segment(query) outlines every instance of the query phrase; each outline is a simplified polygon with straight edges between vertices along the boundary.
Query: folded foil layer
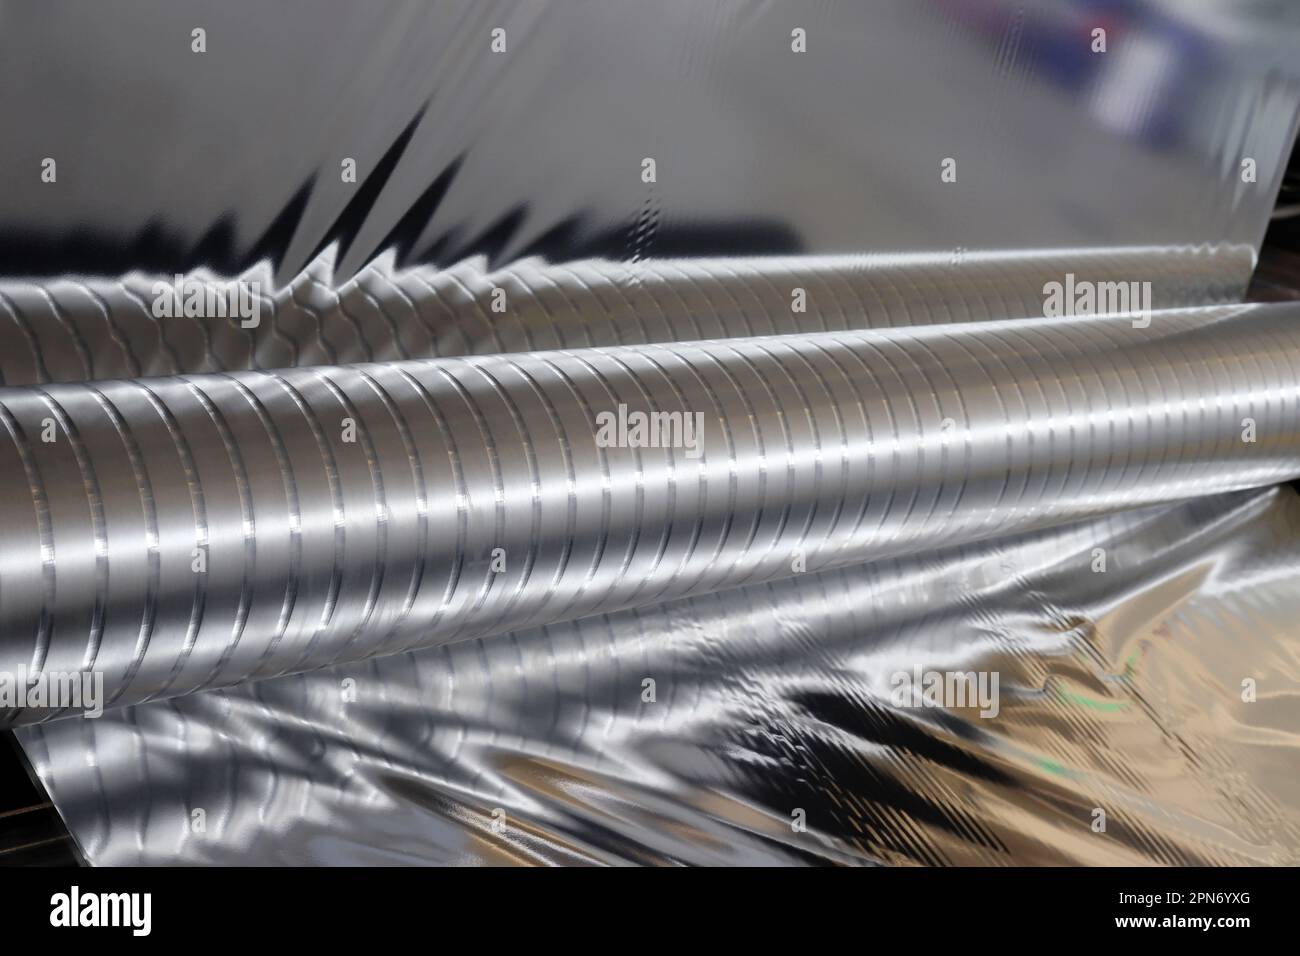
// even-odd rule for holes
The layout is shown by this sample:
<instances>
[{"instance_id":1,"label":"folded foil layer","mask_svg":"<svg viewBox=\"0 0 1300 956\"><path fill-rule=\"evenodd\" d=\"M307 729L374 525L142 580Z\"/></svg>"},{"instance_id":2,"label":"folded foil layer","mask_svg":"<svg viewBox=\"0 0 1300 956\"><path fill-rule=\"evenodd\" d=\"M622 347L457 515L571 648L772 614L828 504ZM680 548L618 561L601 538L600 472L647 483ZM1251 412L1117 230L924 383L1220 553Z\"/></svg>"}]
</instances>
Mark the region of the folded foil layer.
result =
<instances>
[{"instance_id":1,"label":"folded foil layer","mask_svg":"<svg viewBox=\"0 0 1300 956\"><path fill-rule=\"evenodd\" d=\"M1250 245L1132 249L978 252L648 260L632 263L593 259L554 263L530 258L491 271L482 256L446 268L394 265L392 254L381 257L344 282L333 271L337 249L332 245L287 284L277 288L268 262L232 279L202 269L173 276L131 274L117 279L0 280L0 383L13 385L379 361L1021 318L1042 314L1046 288L1052 283L1116 289L1115 301L1094 302L1094 312L1187 307L1241 300L1255 261Z\"/></svg>"},{"instance_id":2,"label":"folded foil layer","mask_svg":"<svg viewBox=\"0 0 1300 956\"><path fill-rule=\"evenodd\" d=\"M259 372L0 389L0 545L5 593L0 609L0 661L29 672L102 671L110 706L662 601L1057 523L1105 511L1282 481L1300 470L1300 307L1277 304L1157 313L1146 327L1127 317L1044 319ZM10 707L6 723L49 717L58 710Z\"/></svg>"},{"instance_id":3,"label":"folded foil layer","mask_svg":"<svg viewBox=\"0 0 1300 956\"><path fill-rule=\"evenodd\" d=\"M58 721L19 730L27 752L90 863L102 864L509 864L532 863L1296 864L1300 859L1300 794L1294 772L1300 742L1293 716L1300 685L1300 497L1274 488L1134 511L1025 535L785 580L114 711L97 720ZM1001 675L996 707L930 708L914 696L896 699L897 675L917 669ZM1246 703L1241 686L1256 681L1259 700Z\"/></svg>"}]
</instances>

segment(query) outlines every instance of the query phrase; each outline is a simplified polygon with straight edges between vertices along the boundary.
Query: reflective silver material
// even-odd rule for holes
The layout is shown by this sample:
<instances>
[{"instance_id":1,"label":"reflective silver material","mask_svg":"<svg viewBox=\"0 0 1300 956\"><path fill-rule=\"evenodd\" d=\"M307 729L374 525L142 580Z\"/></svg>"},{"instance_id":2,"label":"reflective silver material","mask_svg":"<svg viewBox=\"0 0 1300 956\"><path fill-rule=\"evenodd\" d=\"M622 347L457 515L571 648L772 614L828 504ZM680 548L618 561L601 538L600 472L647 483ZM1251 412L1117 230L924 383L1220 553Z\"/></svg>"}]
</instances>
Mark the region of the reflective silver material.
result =
<instances>
[{"instance_id":1,"label":"reflective silver material","mask_svg":"<svg viewBox=\"0 0 1300 956\"><path fill-rule=\"evenodd\" d=\"M1300 11L1286 3L905 0L801 4L736 0L592 3L588 0L226 0L132 0L131 4L12 0L0 6L0 128L14 131L0 169L0 274L28 277L172 273L205 266L229 276L269 259L282 286L338 239L340 283L390 248L406 261L449 265L482 254L496 267L535 254L553 261L790 254L929 253L1218 245L1259 247L1296 130L1300 80ZM57 160L57 183L40 181L44 158ZM1093 53L1091 30L1107 30L1107 52ZM1240 177L1243 157L1256 161L1255 182ZM344 178L345 159L356 160L355 182ZM948 158L954 161L955 180L940 178Z\"/></svg>"},{"instance_id":2,"label":"reflective silver material","mask_svg":"<svg viewBox=\"0 0 1300 956\"><path fill-rule=\"evenodd\" d=\"M753 587L115 711L98 720L59 721L22 730L23 743L89 861L101 864L700 863L1199 864L1300 862L1300 796L1294 771L1300 739L1287 699L1299 693L1300 499L1289 489L1228 495L1094 520L1070 527ZM915 667L1001 673L998 713L896 705L891 676ZM1242 702L1241 680L1258 681L1259 703ZM1107 832L1093 833L1094 807L1107 812ZM1098 547L1108 552L1106 572L1094 572ZM655 700L645 701L645 679L655 680ZM799 810L808 828L791 828Z\"/></svg>"},{"instance_id":3,"label":"reflective silver material","mask_svg":"<svg viewBox=\"0 0 1300 956\"><path fill-rule=\"evenodd\" d=\"M961 541L1020 531L1114 509L1269 483L1300 475L1300 347L1300 306L1277 304L1158 313L1153 317L1074 317L554 352L0 390L0 541L7 596L0 609L0 655L32 671L102 670L109 703L116 705L656 602ZM24 722L56 713L9 708L4 719Z\"/></svg>"},{"instance_id":4,"label":"reflective silver material","mask_svg":"<svg viewBox=\"0 0 1300 956\"><path fill-rule=\"evenodd\" d=\"M554 264L532 258L489 271L482 256L443 269L422 265L396 269L391 256L381 257L344 283L331 270L337 250L332 245L287 285L277 288L266 263L239 276L250 291L242 313L230 301L218 316L182 313L181 300L210 289L226 293L228 281L205 269L176 276L129 275L121 279L0 280L0 381L12 385L509 352L1019 318L1044 314L1044 287L1053 282L1104 283L1149 283L1144 304L1161 309L1240 300L1254 261L1250 246L988 253L706 258L625 263L594 259Z\"/></svg>"},{"instance_id":5,"label":"reflective silver material","mask_svg":"<svg viewBox=\"0 0 1300 956\"><path fill-rule=\"evenodd\" d=\"M1297 863L1297 500L1280 482L1300 475L1300 305L1239 306L1295 135L1300 97L1300 8L1284 3L926 0L818 4L479 0L134 0L130 3L0 2L0 229L0 673L93 669L106 678L107 714L18 727L27 752L90 862ZM1045 317L1046 286L1064 281L1149 284L1151 313ZM894 696L893 676L919 668L1002 680L991 707ZM158 282L250 291L258 318L160 310ZM659 414L674 448L635 441L640 413ZM69 716L63 709L9 709L0 725Z\"/></svg>"}]
</instances>

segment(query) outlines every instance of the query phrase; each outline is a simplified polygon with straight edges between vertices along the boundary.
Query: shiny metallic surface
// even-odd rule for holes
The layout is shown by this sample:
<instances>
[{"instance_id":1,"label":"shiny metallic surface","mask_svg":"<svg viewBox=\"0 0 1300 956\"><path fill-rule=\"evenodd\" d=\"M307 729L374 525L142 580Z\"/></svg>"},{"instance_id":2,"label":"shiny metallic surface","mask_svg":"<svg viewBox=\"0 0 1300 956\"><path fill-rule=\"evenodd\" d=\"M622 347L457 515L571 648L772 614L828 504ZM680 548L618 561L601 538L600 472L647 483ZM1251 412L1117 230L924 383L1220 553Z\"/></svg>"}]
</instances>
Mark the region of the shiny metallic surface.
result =
<instances>
[{"instance_id":1,"label":"shiny metallic surface","mask_svg":"<svg viewBox=\"0 0 1300 956\"><path fill-rule=\"evenodd\" d=\"M482 254L496 267L535 254L556 262L588 257L628 261L705 256L1021 251L1259 245L1294 137L1300 93L1300 12L1286 3L898 0L793 4L739 0L592 3L587 0L282 0L271 7L257 0L127 0L91 5L71 0L0 5L0 126L21 131L0 154L0 180L32 186L0 192L0 272L17 277L184 272L202 265L229 276L269 259L284 286L337 239L339 282L391 248L400 260L448 265ZM1092 53L1090 30L1108 29L1107 53ZM41 161L58 160L58 183L40 182ZM1255 183L1238 176L1243 156L1257 161ZM357 161L355 183L339 174L345 157ZM940 179L944 159L956 161L955 182ZM654 182L642 179L645 158L657 161ZM803 30L807 52L795 52L793 30ZM204 52L194 51L195 28L205 30ZM505 51L492 51L496 29L504 30Z\"/></svg>"},{"instance_id":2,"label":"shiny metallic surface","mask_svg":"<svg viewBox=\"0 0 1300 956\"><path fill-rule=\"evenodd\" d=\"M1291 714L1299 691L1300 497L1282 489L1222 496L1098 519L1060 529L727 592L115 711L96 721L60 721L24 730L23 743L90 860L105 864L611 864L801 864L806 862L948 864L1296 864L1300 859L1300 796L1293 771L1300 743ZM899 708L891 702L889 674L928 666L1002 673L1000 713ZM1269 703L1243 704L1238 682L1252 675ZM1108 548L1111 572L1092 573L1091 548ZM1089 830L1096 805L1109 809L1107 834ZM657 701L642 700L646 677L657 680ZM791 830L795 810L806 811L807 831Z\"/></svg>"},{"instance_id":3,"label":"shiny metallic surface","mask_svg":"<svg viewBox=\"0 0 1300 956\"><path fill-rule=\"evenodd\" d=\"M979 253L703 258L626 263L595 258L554 264L531 258L491 271L481 256L444 268L420 265L398 269L387 255L341 283L331 269L337 250L332 245L287 285L276 288L268 266L244 272L242 280L258 284L256 323L239 315L155 315L153 306L177 284L174 276L132 274L120 279L0 280L0 380L11 385L478 354L1021 318L1042 313L1043 286L1071 274L1077 282L1148 282L1150 308L1164 309L1240 300L1254 261L1249 246ZM183 283L220 283L221 277L202 269L180 276ZM493 309L495 290L501 290L509 315ZM802 311L791 308L796 289L805 295Z\"/></svg>"},{"instance_id":4,"label":"shiny metallic surface","mask_svg":"<svg viewBox=\"0 0 1300 956\"><path fill-rule=\"evenodd\" d=\"M1 150L0 278L0 706L88 863L1220 864L1300 862L1300 794L1292 777L1300 724L1300 501L1283 483L1300 476L1300 301L1242 305L1300 118L1300 9L1276 3L908 0L847 4L426 0L0 2L0 124L17 134ZM78 672L102 676L105 713L11 702L12 680ZM1001 680L989 702L896 695L895 677L924 671ZM1047 305L1052 284L1133 290L1131 298L1058 312ZM229 287L253 313L182 302L191 287Z\"/></svg>"},{"instance_id":5,"label":"shiny metallic surface","mask_svg":"<svg viewBox=\"0 0 1300 956\"><path fill-rule=\"evenodd\" d=\"M1281 481L1300 475L1300 364L1275 357L1300 354L1300 306L1276 304L1157 313L1143 329L1130 316L1077 317L610 348L0 390L0 521L8 594L0 613L0 653L32 671L103 671L109 704L117 705L687 596L964 540L981 539L1114 509ZM668 416L670 427L617 433L634 416ZM11 710L9 722L47 718L54 710Z\"/></svg>"}]
</instances>

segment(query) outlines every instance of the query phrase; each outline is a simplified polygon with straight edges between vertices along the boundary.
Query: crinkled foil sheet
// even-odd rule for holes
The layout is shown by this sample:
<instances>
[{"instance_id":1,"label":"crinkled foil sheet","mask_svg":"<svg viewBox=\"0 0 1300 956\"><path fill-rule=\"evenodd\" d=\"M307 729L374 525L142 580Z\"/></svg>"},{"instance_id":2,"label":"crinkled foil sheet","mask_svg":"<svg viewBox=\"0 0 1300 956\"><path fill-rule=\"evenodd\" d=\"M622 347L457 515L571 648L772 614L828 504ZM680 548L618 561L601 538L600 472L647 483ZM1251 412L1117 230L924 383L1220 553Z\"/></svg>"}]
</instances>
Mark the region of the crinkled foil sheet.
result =
<instances>
[{"instance_id":1,"label":"crinkled foil sheet","mask_svg":"<svg viewBox=\"0 0 1300 956\"><path fill-rule=\"evenodd\" d=\"M1294 727L1288 723L1297 677L1294 617L1300 581L1300 501L1292 490L1269 489L1133 511L999 541L809 575L119 710L99 720L57 720L30 730L24 743L91 860L102 863L613 863L792 864L812 861L959 864L1294 863L1297 840ZM1004 681L999 715L891 707L888 674L920 663L944 669L998 669ZM1240 701L1238 674L1274 689L1256 706ZM1089 570L1092 548L1106 547L1111 567L1104 575ZM1110 808L1106 835L1091 832L1092 809ZM641 700L646 677L657 682L656 703ZM792 832L791 814L805 810L808 831ZM194 810L205 812L206 833L193 833Z\"/></svg>"},{"instance_id":2,"label":"crinkled foil sheet","mask_svg":"<svg viewBox=\"0 0 1300 956\"><path fill-rule=\"evenodd\" d=\"M1166 4L904 2L788 10L779 4L292 3L161 4L0 6L0 85L49 92L0 100L0 123L26 134L0 161L7 178L59 156L58 183L0 194L0 671L103 673L108 709L97 719L42 707L1 710L89 863L1275 864L1300 862L1300 500L1286 483L1300 475L1300 305L1241 303L1297 123L1300 22L1289 10ZM255 288L260 320L157 314L157 288L178 279ZM606 447L595 423L618 409L699 420L697 440L674 447ZM1045 317L1044 285L1149 282L1149 309ZM998 675L996 707L898 699L893 675L921 671ZM1088 35L1103 12L1112 48L1094 57ZM357 183L339 181L340 157L357 159Z\"/></svg>"}]
</instances>

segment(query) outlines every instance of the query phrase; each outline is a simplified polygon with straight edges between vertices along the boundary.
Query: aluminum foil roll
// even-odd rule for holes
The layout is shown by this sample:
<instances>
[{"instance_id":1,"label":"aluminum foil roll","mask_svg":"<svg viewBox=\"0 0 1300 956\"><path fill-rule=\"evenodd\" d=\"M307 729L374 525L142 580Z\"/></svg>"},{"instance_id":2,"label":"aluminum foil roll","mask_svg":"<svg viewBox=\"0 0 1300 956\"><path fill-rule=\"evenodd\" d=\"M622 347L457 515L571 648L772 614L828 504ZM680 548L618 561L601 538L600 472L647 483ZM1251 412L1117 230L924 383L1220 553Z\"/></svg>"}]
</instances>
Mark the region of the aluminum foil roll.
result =
<instances>
[{"instance_id":1,"label":"aluminum foil roll","mask_svg":"<svg viewBox=\"0 0 1300 956\"><path fill-rule=\"evenodd\" d=\"M793 336L8 389L1 390L0 532L6 560L2 656L32 671L102 671L112 706L609 611L1062 522L1103 511L1276 482L1300 474L1300 366L1283 358L1300 348L1295 306L1273 305L1159 313L1145 327L1137 317L1069 318ZM9 712L10 723L52 714Z\"/></svg>"},{"instance_id":2,"label":"aluminum foil roll","mask_svg":"<svg viewBox=\"0 0 1300 956\"><path fill-rule=\"evenodd\" d=\"M135 0L129 4L0 2L0 122L12 142L1 152L0 365L0 711L89 863L1293 864L1300 847L1295 778L1300 500L1285 483L1300 475L1300 304L1243 305L1300 125L1300 19L1286 5L888 0L870 4L602 4L505 0ZM0 863L10 855L9 813L0 813Z\"/></svg>"},{"instance_id":3,"label":"aluminum foil roll","mask_svg":"<svg viewBox=\"0 0 1300 956\"><path fill-rule=\"evenodd\" d=\"M268 262L232 278L202 269L173 275L130 274L119 278L0 279L0 382L11 385L422 358L1021 318L1041 315L1050 284L1110 285L1124 292L1122 301L1095 303L1096 312L1173 308L1236 301L1244 291L1253 263L1253 249L1244 245L865 255L718 257L624 263L599 258L555 263L530 258L491 270L482 255L442 268L420 265L397 267L391 255L382 256L349 279L335 275L336 246L332 245L287 284L277 285Z\"/></svg>"}]
</instances>

